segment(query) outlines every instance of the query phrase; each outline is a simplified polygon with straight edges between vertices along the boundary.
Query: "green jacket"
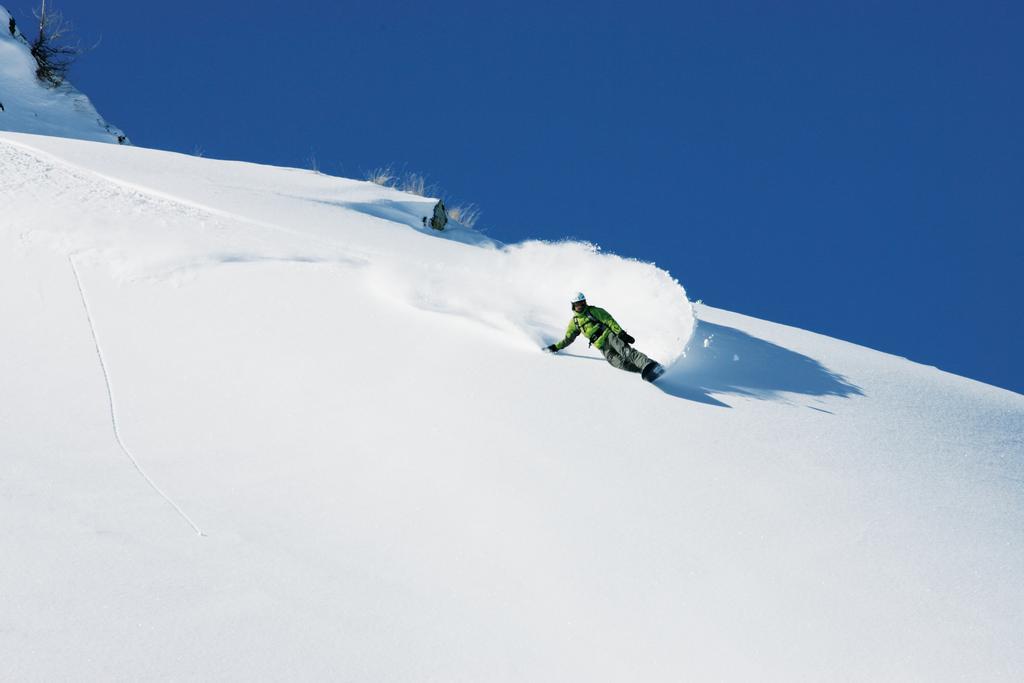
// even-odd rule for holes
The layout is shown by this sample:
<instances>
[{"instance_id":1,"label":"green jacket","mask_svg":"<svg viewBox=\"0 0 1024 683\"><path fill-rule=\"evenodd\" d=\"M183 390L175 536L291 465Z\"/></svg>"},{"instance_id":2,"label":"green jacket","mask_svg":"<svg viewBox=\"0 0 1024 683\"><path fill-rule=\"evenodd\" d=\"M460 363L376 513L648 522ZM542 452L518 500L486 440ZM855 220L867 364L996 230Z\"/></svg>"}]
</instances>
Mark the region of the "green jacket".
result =
<instances>
[{"instance_id":1,"label":"green jacket","mask_svg":"<svg viewBox=\"0 0 1024 683\"><path fill-rule=\"evenodd\" d=\"M582 312L575 312L567 328L565 338L554 345L559 350L563 349L572 343L581 333L599 349L603 348L609 334L617 334L622 331L621 327L608 312L603 309L593 306L587 306Z\"/></svg>"}]
</instances>

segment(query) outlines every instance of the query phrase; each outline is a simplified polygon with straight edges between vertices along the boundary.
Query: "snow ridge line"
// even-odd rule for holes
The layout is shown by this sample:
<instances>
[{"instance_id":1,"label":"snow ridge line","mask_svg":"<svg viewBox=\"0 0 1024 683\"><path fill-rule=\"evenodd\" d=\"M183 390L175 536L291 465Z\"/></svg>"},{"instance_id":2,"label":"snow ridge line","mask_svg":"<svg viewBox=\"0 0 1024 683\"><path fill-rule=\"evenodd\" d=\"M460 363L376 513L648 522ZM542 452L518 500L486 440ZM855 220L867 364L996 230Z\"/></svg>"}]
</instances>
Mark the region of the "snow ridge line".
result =
<instances>
[{"instance_id":1,"label":"snow ridge line","mask_svg":"<svg viewBox=\"0 0 1024 683\"><path fill-rule=\"evenodd\" d=\"M307 232L298 230L276 223L245 216L217 208L144 185L121 179L78 164L24 142L7 138L0 138L0 142L19 149L40 160L62 168L80 176L91 176L127 191L136 193L150 198L175 204L215 217L277 231L300 237L332 249L343 251L350 263L360 265L370 263L369 252L354 249L348 244L338 243ZM342 207L349 211L355 211L347 207Z\"/></svg>"},{"instance_id":2,"label":"snow ridge line","mask_svg":"<svg viewBox=\"0 0 1024 683\"><path fill-rule=\"evenodd\" d=\"M109 410L115 439L120 449L129 460L136 470L155 492L163 498L191 527L200 536L207 536L193 521L167 494L162 491L143 469L138 461L124 443L120 433L111 383L108 371L96 331L93 318L81 280L79 272L73 257L69 255L68 258L88 321L93 341L104 379L108 400Z\"/></svg>"}]
</instances>

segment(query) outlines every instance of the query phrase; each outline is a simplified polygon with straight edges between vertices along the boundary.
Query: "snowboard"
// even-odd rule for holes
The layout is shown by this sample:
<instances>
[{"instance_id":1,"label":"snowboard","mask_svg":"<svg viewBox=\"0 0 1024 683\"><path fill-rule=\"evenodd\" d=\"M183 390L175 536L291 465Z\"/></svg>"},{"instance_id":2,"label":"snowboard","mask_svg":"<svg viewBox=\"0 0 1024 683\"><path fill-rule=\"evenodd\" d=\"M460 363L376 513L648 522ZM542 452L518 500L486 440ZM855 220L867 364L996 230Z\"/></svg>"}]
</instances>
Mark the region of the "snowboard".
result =
<instances>
[{"instance_id":1,"label":"snowboard","mask_svg":"<svg viewBox=\"0 0 1024 683\"><path fill-rule=\"evenodd\" d=\"M653 361L645 367L641 374L642 379L648 382L654 382L665 373L665 367L654 361Z\"/></svg>"}]
</instances>

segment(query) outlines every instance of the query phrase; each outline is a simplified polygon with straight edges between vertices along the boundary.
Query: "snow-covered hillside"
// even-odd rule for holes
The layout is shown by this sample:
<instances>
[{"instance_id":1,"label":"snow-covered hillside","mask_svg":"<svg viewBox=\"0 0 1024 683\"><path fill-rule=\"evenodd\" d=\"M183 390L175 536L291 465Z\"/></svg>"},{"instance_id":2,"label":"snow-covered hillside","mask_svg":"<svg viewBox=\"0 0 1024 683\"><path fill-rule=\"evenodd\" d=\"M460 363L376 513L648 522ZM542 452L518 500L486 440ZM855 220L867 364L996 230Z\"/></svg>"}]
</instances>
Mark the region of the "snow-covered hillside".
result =
<instances>
[{"instance_id":1,"label":"snow-covered hillside","mask_svg":"<svg viewBox=\"0 0 1024 683\"><path fill-rule=\"evenodd\" d=\"M704 306L691 307L681 286L662 270L575 243L498 245L471 231L437 234L421 224L434 202L365 183L296 170L203 159L143 149L9 133L0 134L0 526L0 679L327 679L365 681L1017 680L1024 676L1024 397L851 344ZM580 288L637 337L637 347L672 366L657 386L610 367L581 341L554 357L538 350L560 336L569 318L568 295Z\"/></svg>"},{"instance_id":2,"label":"snow-covered hillside","mask_svg":"<svg viewBox=\"0 0 1024 683\"><path fill-rule=\"evenodd\" d=\"M16 25L13 34L10 30L11 14L0 5L0 131L22 132L112 143L125 144L129 141L122 131L103 120L88 98L66 81L56 88L43 83L36 77L36 63L30 51L28 40Z\"/></svg>"}]
</instances>

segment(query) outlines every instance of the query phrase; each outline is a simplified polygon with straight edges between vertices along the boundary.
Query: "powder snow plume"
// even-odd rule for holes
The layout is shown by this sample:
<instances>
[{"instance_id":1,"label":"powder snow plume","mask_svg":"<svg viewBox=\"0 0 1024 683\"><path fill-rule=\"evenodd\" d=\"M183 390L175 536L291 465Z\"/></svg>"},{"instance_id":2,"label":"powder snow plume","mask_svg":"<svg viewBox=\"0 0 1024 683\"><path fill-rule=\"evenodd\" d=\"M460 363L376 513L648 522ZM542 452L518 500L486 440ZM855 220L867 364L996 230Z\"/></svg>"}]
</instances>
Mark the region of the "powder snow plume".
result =
<instances>
[{"instance_id":1,"label":"powder snow plume","mask_svg":"<svg viewBox=\"0 0 1024 683\"><path fill-rule=\"evenodd\" d=\"M694 329L694 315L683 286L668 273L655 265L602 252L590 243L529 241L494 249L477 249L454 261L418 261L380 270L378 287L418 308L469 318L517 334L524 344L545 345L561 338L571 317L569 298L578 291L583 291L591 304L607 309L625 329L638 339L637 348L668 365L680 356ZM581 337L573 348L587 346Z\"/></svg>"}]
</instances>

